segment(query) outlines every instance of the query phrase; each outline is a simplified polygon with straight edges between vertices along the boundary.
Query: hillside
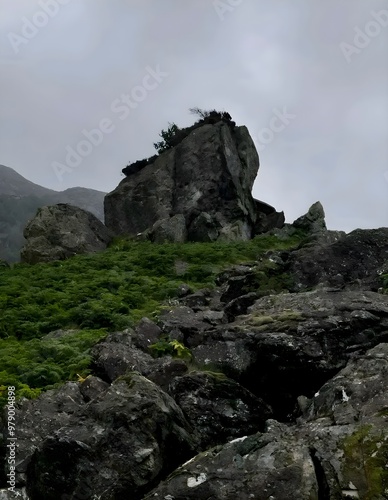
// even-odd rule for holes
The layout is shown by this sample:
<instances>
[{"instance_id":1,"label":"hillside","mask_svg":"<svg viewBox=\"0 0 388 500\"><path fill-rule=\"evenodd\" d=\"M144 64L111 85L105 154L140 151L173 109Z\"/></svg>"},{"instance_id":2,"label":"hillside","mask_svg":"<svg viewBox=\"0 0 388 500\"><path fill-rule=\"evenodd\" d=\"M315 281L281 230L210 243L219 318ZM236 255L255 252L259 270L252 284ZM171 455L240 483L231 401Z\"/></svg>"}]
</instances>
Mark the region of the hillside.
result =
<instances>
[{"instance_id":1,"label":"hillside","mask_svg":"<svg viewBox=\"0 0 388 500\"><path fill-rule=\"evenodd\" d=\"M26 228L22 262L10 266L0 261L0 409L0 499L9 500L19 495L26 500L89 499L113 500L190 499L229 500L233 499L320 500L354 498L373 500L388 499L388 428L388 227L349 232L327 230L323 205L318 201L291 224L284 224L284 213L252 197L252 186L260 165L257 151L246 127L236 126L229 116L214 112L210 122L176 134L158 156L130 165L125 179L104 200L106 226L93 215L66 204L42 208ZM32 185L33 195L3 195L3 203L16 196L20 207L43 198ZM89 193L76 188L59 194L88 203ZM11 192L17 193L18 178L6 171Z\"/></svg>"},{"instance_id":2,"label":"hillside","mask_svg":"<svg viewBox=\"0 0 388 500\"><path fill-rule=\"evenodd\" d=\"M10 262L17 262L20 257L20 250L24 242L23 230L28 220L34 216L38 207L60 203L68 203L82 208L91 212L103 221L103 200L106 193L90 189L79 187L70 188L60 192L42 187L26 179L11 168L0 165L0 258Z\"/></svg>"},{"instance_id":3,"label":"hillside","mask_svg":"<svg viewBox=\"0 0 388 500\"><path fill-rule=\"evenodd\" d=\"M325 230L313 234L288 226L245 242L165 244L116 239L105 252L48 263L0 268L0 396L4 405L9 385L16 388L18 452L17 485L28 499L71 497L118 499L123 498L212 498L224 500L246 493L244 499L270 486L271 496L284 500L291 498L347 498L347 491L356 491L360 499L383 499L388 483L384 461L388 451L386 443L388 308L387 229L357 230L347 235ZM0 463L5 463L7 434L4 424L0 438ZM0 493L6 495L6 475L0 472Z\"/></svg>"}]
</instances>

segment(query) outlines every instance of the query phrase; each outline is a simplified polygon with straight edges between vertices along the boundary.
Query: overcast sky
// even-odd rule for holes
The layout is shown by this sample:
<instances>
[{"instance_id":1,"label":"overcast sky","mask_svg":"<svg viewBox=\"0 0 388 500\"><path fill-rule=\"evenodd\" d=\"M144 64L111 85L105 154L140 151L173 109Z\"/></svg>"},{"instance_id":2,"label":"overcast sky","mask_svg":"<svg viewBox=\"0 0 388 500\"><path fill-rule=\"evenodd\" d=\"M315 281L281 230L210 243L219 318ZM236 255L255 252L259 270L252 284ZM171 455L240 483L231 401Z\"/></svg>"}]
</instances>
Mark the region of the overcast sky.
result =
<instances>
[{"instance_id":1,"label":"overcast sky","mask_svg":"<svg viewBox=\"0 0 388 500\"><path fill-rule=\"evenodd\" d=\"M110 192L122 179L121 169L130 162L153 155L159 132L173 121L179 126L188 126L197 119L187 111L191 107L226 110L239 125L246 125L259 151L261 166L253 189L254 196L284 211L288 222L305 213L310 205L319 199L324 205L328 228L349 231L357 227L370 228L388 225L388 0L0 0L0 163L11 167L33 182L57 190L79 185ZM82 152L78 158L68 151ZM100 128L88 138L86 133Z\"/></svg>"}]
</instances>

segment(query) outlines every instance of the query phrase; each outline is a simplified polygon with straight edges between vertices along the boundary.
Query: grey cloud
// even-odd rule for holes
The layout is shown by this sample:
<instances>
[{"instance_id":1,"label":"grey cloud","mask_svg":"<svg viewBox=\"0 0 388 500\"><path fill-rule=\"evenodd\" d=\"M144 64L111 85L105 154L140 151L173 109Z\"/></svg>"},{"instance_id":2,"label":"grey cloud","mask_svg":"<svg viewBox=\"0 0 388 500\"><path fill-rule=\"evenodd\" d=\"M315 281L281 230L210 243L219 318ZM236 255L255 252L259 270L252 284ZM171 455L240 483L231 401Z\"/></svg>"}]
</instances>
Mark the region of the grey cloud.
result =
<instances>
[{"instance_id":1,"label":"grey cloud","mask_svg":"<svg viewBox=\"0 0 388 500\"><path fill-rule=\"evenodd\" d=\"M292 220L306 211L309 205L318 199L324 204L329 227L348 231L356 227L375 227L387 224L388 161L386 139L388 135L388 27L381 26L379 36L371 37L366 47L353 54L349 64L341 49L341 43L353 44L357 26L362 31L373 18L372 11L388 10L386 0L328 0L295 0L291 2L244 0L226 12L222 22L210 0L111 0L70 0L16 55L7 38L10 31L20 32L22 16L31 19L43 3L22 0L6 0L0 23L1 103L0 162L14 168L28 179L56 190L79 185L104 190L112 190L121 179L121 169L127 162L151 155L160 130L173 121L182 126L190 124L194 118L188 112L188 107L221 108L229 111L238 123L247 125L258 147L262 130L269 127L275 109L286 109L296 117L281 131L273 134L273 138L260 153L261 167L254 189L254 195L285 211L288 220ZM96 128L103 118L109 118L115 127L80 165L58 180L52 167L52 161L64 162L67 146L74 147L84 138L81 131ZM111 108L112 102L141 84L148 66L154 68L158 66L169 74L123 121Z\"/></svg>"}]
</instances>

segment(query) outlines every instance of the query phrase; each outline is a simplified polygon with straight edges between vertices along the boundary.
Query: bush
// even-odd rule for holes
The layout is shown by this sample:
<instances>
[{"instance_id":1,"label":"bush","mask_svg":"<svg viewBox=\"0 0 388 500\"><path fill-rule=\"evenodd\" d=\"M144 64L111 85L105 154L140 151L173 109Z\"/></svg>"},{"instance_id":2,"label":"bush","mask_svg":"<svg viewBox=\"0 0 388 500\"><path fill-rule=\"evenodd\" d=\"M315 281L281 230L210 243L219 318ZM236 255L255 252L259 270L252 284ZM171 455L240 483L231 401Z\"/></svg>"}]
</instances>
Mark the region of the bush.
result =
<instances>
[{"instance_id":1,"label":"bush","mask_svg":"<svg viewBox=\"0 0 388 500\"><path fill-rule=\"evenodd\" d=\"M160 134L158 135L164 140L153 144L156 150L157 150L159 154L171 148L173 145L172 141L175 136L179 130L178 126L174 123L169 123L169 126L167 130L162 130Z\"/></svg>"}]
</instances>

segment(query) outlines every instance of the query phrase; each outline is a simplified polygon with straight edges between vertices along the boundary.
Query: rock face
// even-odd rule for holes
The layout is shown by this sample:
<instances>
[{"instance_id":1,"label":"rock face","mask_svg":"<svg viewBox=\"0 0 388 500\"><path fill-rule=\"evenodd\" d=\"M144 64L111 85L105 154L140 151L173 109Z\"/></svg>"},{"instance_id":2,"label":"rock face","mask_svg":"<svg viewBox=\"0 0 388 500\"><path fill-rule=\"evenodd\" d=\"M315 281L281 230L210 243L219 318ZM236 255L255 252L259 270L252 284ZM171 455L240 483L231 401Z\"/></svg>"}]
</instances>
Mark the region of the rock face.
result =
<instances>
[{"instance_id":1,"label":"rock face","mask_svg":"<svg viewBox=\"0 0 388 500\"><path fill-rule=\"evenodd\" d=\"M38 209L37 215L27 225L24 231L24 236L27 241L21 252L21 260L30 264L55 260L64 259L77 254L88 253L104 250L114 235L105 227L103 223L92 214L79 208L66 204L53 205Z\"/></svg>"},{"instance_id":2,"label":"rock face","mask_svg":"<svg viewBox=\"0 0 388 500\"><path fill-rule=\"evenodd\" d=\"M272 420L267 421L266 432L239 438L201 453L193 460L181 466L164 482L146 496L146 500L174 498L190 499L207 498L218 500L262 498L285 500L295 498L308 500L353 498L362 499L370 498L383 499L387 497L388 489L387 457L388 453L388 435L386 411L388 402L388 344L380 344L362 356L355 358L311 399L305 402L307 410L294 426L288 426Z\"/></svg>"},{"instance_id":3,"label":"rock face","mask_svg":"<svg viewBox=\"0 0 388 500\"><path fill-rule=\"evenodd\" d=\"M154 241L182 241L249 240L254 234L284 225L284 215L268 205L253 199L251 193L253 184L259 168L259 158L253 142L246 127L235 127L224 121L211 124L205 124L194 130L177 145L159 156L151 163L130 175L121 182L117 188L105 197L105 223L114 233L133 235L146 232Z\"/></svg>"}]
</instances>

